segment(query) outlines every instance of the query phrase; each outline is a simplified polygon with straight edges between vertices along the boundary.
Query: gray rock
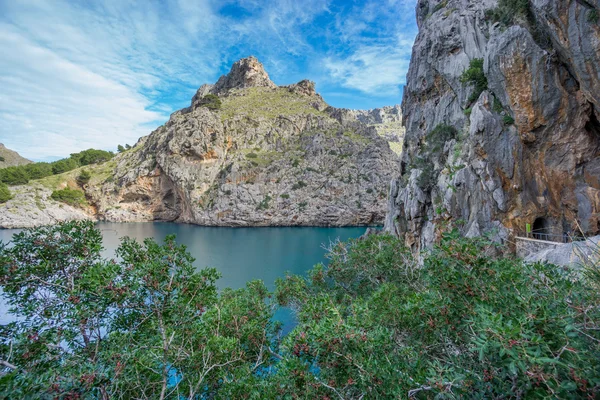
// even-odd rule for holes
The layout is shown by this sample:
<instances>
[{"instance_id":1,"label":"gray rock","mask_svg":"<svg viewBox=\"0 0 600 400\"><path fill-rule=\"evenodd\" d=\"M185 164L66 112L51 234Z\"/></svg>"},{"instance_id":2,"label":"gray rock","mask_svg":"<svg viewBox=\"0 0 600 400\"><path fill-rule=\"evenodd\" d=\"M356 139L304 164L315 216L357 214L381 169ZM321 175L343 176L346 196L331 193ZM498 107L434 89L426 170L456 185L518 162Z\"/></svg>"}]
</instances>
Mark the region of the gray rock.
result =
<instances>
[{"instance_id":1,"label":"gray rock","mask_svg":"<svg viewBox=\"0 0 600 400\"><path fill-rule=\"evenodd\" d=\"M527 224L533 225L535 221L546 226L547 233L559 237L580 227L589 235L600 232L600 77L600 29L585 16L594 8L599 9L597 2L534 0L529 3L538 26L530 27L526 22L505 28L486 19L485 12L497 6L497 1L450 0L437 7L439 2L419 0L417 7L418 34L414 47L402 104L403 120L406 127L401 176L392 183L385 226L385 230L404 236L407 243L417 250L431 245L445 229L457 227L466 235L491 234L500 241L524 233ZM488 87L473 104L467 104L474 86L461 82L461 76L473 58L483 58ZM440 124L452 126L457 132L456 136L440 139L443 143L436 144L430 133Z\"/></svg>"}]
</instances>

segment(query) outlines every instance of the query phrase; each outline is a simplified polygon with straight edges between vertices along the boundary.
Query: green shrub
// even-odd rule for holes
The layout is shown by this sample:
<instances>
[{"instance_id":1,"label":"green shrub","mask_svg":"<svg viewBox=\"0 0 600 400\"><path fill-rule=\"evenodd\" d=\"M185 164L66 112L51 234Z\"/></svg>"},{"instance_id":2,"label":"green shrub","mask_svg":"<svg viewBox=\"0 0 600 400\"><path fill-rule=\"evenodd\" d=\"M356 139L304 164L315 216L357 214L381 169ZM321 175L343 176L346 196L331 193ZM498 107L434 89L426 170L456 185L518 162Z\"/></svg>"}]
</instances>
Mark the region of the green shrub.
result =
<instances>
[{"instance_id":1,"label":"green shrub","mask_svg":"<svg viewBox=\"0 0 600 400\"><path fill-rule=\"evenodd\" d=\"M515 122L513 117L509 115L505 115L503 118L503 121L505 125L511 125Z\"/></svg>"},{"instance_id":2,"label":"green shrub","mask_svg":"<svg viewBox=\"0 0 600 400\"><path fill-rule=\"evenodd\" d=\"M587 21L590 23L594 24L598 24L599 20L600 20L599 13L597 9L592 9L588 11L587 16Z\"/></svg>"},{"instance_id":3,"label":"green shrub","mask_svg":"<svg viewBox=\"0 0 600 400\"><path fill-rule=\"evenodd\" d=\"M77 180L78 184L82 186L88 183L90 183L89 182L91 178L91 173L87 170L82 170L80 174L77 178Z\"/></svg>"},{"instance_id":4,"label":"green shrub","mask_svg":"<svg viewBox=\"0 0 600 400\"><path fill-rule=\"evenodd\" d=\"M23 166L12 166L6 168L0 169L0 181L6 184L11 185L15 185L28 184L29 178Z\"/></svg>"},{"instance_id":5,"label":"green shrub","mask_svg":"<svg viewBox=\"0 0 600 400\"><path fill-rule=\"evenodd\" d=\"M472 107L468 107L470 108L466 108L463 112L467 117L471 117L470 116L472 112Z\"/></svg>"},{"instance_id":6,"label":"green shrub","mask_svg":"<svg viewBox=\"0 0 600 400\"><path fill-rule=\"evenodd\" d=\"M70 158L76 162L80 166L84 166L92 164L100 164L104 162L108 161L114 157L114 153L102 150L93 149L89 149L78 153L72 153Z\"/></svg>"},{"instance_id":7,"label":"green shrub","mask_svg":"<svg viewBox=\"0 0 600 400\"><path fill-rule=\"evenodd\" d=\"M470 84L474 87L473 91L468 100L469 104L477 100L482 92L488 88L488 82L483 70L484 63L484 59L474 59L470 61L469 68L464 71L459 80L464 84Z\"/></svg>"},{"instance_id":8,"label":"green shrub","mask_svg":"<svg viewBox=\"0 0 600 400\"><path fill-rule=\"evenodd\" d=\"M292 190L297 190L303 188L307 186L306 182L302 181L299 181L292 186Z\"/></svg>"},{"instance_id":9,"label":"green shrub","mask_svg":"<svg viewBox=\"0 0 600 400\"><path fill-rule=\"evenodd\" d=\"M120 153L124 152L125 151L126 151L125 147L121 146L123 145L118 145L117 150Z\"/></svg>"},{"instance_id":10,"label":"green shrub","mask_svg":"<svg viewBox=\"0 0 600 400\"><path fill-rule=\"evenodd\" d=\"M81 207L86 205L86 200L83 191L66 188L65 189L59 190L54 191L51 196L52 199L75 207Z\"/></svg>"},{"instance_id":11,"label":"green shrub","mask_svg":"<svg viewBox=\"0 0 600 400\"><path fill-rule=\"evenodd\" d=\"M28 164L22 167L27 174L29 179L32 180L41 179L45 177L53 175L53 171L51 163L41 162L36 163Z\"/></svg>"},{"instance_id":12,"label":"green shrub","mask_svg":"<svg viewBox=\"0 0 600 400\"><path fill-rule=\"evenodd\" d=\"M80 166L79 162L75 159L71 158L62 159L51 163L52 169L54 175L61 174L70 171L79 167Z\"/></svg>"},{"instance_id":13,"label":"green shrub","mask_svg":"<svg viewBox=\"0 0 600 400\"><path fill-rule=\"evenodd\" d=\"M530 7L529 0L498 0L498 6L494 9L486 11L486 17L493 22L498 22L505 27L515 25L519 19L527 20L530 19Z\"/></svg>"},{"instance_id":14,"label":"green shrub","mask_svg":"<svg viewBox=\"0 0 600 400\"><path fill-rule=\"evenodd\" d=\"M416 183L419 188L426 192L431 190L435 185L437 181L436 174L432 163L426 163L421 169L421 173L417 179Z\"/></svg>"},{"instance_id":15,"label":"green shrub","mask_svg":"<svg viewBox=\"0 0 600 400\"><path fill-rule=\"evenodd\" d=\"M441 244L425 255L421 267L403 244L404 240L387 235L373 235L365 239L335 244L331 248L329 266L316 266L307 278L292 276L277 281L276 298L281 305L291 306L297 312L298 326L284 340L276 381L286 393L302 387L307 398L366 398L381 399L404 398L426 399L559 398L597 398L600 393L600 312L598 291L583 281L573 281L561 268L539 264L525 264L514 258L494 258L495 246L482 240L461 240L455 232L444 238Z\"/></svg>"},{"instance_id":16,"label":"green shrub","mask_svg":"<svg viewBox=\"0 0 600 400\"><path fill-rule=\"evenodd\" d=\"M265 210L269 208L269 204L272 199L272 197L271 196L267 194L259 204L257 205L256 210Z\"/></svg>"},{"instance_id":17,"label":"green shrub","mask_svg":"<svg viewBox=\"0 0 600 400\"><path fill-rule=\"evenodd\" d=\"M288 199L290 198L289 194L283 193L285 194L281 194L280 197L284 199Z\"/></svg>"},{"instance_id":18,"label":"green shrub","mask_svg":"<svg viewBox=\"0 0 600 400\"><path fill-rule=\"evenodd\" d=\"M5 183L1 182L0 183L0 203L4 203L12 199L12 195L8 187Z\"/></svg>"},{"instance_id":19,"label":"green shrub","mask_svg":"<svg viewBox=\"0 0 600 400\"><path fill-rule=\"evenodd\" d=\"M253 159L258 157L259 156L255 153L253 152L249 152L251 153L246 154L246 158L248 158Z\"/></svg>"},{"instance_id":20,"label":"green shrub","mask_svg":"<svg viewBox=\"0 0 600 400\"><path fill-rule=\"evenodd\" d=\"M217 110L221 109L222 105L222 103L220 99L217 95L211 94L207 94L209 95L206 95L199 101L198 106L207 108L210 110Z\"/></svg>"},{"instance_id":21,"label":"green shrub","mask_svg":"<svg viewBox=\"0 0 600 400\"><path fill-rule=\"evenodd\" d=\"M425 150L430 153L435 154L440 153L443 149L446 142L457 137L458 133L457 129L453 126L444 124L440 124L435 127L432 131L427 134L426 139L427 146Z\"/></svg>"},{"instance_id":22,"label":"green shrub","mask_svg":"<svg viewBox=\"0 0 600 400\"><path fill-rule=\"evenodd\" d=\"M0 157L0 162L4 162L5 160L5 158L1 156Z\"/></svg>"},{"instance_id":23,"label":"green shrub","mask_svg":"<svg viewBox=\"0 0 600 400\"><path fill-rule=\"evenodd\" d=\"M504 110L504 108L502 104L499 99L495 96L493 96L493 100L492 111L499 114L503 112Z\"/></svg>"}]
</instances>

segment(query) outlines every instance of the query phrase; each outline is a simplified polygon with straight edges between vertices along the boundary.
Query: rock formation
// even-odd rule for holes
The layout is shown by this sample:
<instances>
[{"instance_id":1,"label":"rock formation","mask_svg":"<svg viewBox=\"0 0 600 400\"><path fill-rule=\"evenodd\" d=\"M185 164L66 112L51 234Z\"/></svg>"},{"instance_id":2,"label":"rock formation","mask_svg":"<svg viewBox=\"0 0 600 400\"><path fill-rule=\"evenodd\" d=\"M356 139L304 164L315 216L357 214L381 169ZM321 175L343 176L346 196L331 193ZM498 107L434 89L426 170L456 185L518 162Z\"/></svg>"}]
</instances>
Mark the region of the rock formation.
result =
<instances>
[{"instance_id":1,"label":"rock formation","mask_svg":"<svg viewBox=\"0 0 600 400\"><path fill-rule=\"evenodd\" d=\"M293 85L278 87L273 83L256 58L251 57L236 62L228 75L221 77L215 85L203 85L193 97L190 107L174 112L167 123L139 141L132 149L118 155L110 162L116 165L102 181L95 178L84 187L93 218L110 221L172 221L214 226L281 226L296 225L333 226L382 224L385 216L387 192L391 178L399 174L399 157L391 151L385 139L378 135L376 127L361 122L352 110L330 108L315 91L314 82L302 81ZM13 207L17 215L7 219L17 220L18 208L9 201L5 208ZM7 226L6 218L0 218L0 225ZM386 110L376 113L386 119ZM72 181L76 172L69 175Z\"/></svg>"},{"instance_id":2,"label":"rock formation","mask_svg":"<svg viewBox=\"0 0 600 400\"><path fill-rule=\"evenodd\" d=\"M400 155L401 153L405 129L402 123L402 112L399 105L387 106L370 110L356 110L351 112L354 117L366 125L374 127L379 135L385 138L393 151Z\"/></svg>"},{"instance_id":3,"label":"rock formation","mask_svg":"<svg viewBox=\"0 0 600 400\"><path fill-rule=\"evenodd\" d=\"M31 163L31 161L22 157L16 152L5 147L4 144L0 143L0 168L4 168L8 167L13 166L23 165Z\"/></svg>"},{"instance_id":4,"label":"rock formation","mask_svg":"<svg viewBox=\"0 0 600 400\"><path fill-rule=\"evenodd\" d=\"M581 229L589 235L600 231L600 30L598 23L600 2L572 0L531 0L525 9L518 9L513 0L419 0L416 8L419 33L414 46L402 106L406 130L401 175L392 184L385 226L388 231L405 236L406 242L415 249L430 245L445 230L456 226L467 236L490 234L498 240L526 233L527 225L546 234L559 236Z\"/></svg>"}]
</instances>

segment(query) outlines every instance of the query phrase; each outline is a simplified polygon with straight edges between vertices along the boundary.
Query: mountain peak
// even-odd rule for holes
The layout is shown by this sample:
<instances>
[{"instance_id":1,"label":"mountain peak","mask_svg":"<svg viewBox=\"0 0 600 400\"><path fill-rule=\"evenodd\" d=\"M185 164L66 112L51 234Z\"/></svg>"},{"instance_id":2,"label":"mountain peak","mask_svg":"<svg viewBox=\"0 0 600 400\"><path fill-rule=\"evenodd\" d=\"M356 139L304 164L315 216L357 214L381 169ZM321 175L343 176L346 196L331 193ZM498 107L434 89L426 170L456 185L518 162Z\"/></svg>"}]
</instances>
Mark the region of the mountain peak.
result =
<instances>
[{"instance_id":1,"label":"mountain peak","mask_svg":"<svg viewBox=\"0 0 600 400\"><path fill-rule=\"evenodd\" d=\"M257 58L250 56L250 57L242 59L234 63L230 71L227 75L223 75L217 82L211 90L211 92L217 94L225 92L231 89L255 87L266 87L275 88L276 86L270 79L262 64L258 60Z\"/></svg>"}]
</instances>

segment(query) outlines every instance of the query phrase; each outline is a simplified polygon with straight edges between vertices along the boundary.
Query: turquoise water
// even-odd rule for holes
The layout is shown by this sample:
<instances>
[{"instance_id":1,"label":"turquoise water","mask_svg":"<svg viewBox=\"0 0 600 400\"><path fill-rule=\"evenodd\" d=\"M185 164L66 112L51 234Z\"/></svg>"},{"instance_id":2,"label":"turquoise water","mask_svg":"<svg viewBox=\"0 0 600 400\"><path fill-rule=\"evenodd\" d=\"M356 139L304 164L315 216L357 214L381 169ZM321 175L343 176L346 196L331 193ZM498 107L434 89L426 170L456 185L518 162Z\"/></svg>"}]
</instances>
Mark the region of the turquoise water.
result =
<instances>
[{"instance_id":1,"label":"turquoise water","mask_svg":"<svg viewBox=\"0 0 600 400\"><path fill-rule=\"evenodd\" d=\"M215 267L223 276L217 283L220 288L243 288L248 281L256 279L263 280L269 289L273 289L276 278L285 276L286 272L297 274L304 274L316 264L325 261L325 250L321 247L338 238L343 241L361 236L365 231L365 227L333 228L311 227L278 227L244 228L206 227L185 224L163 223L98 223L97 227L101 230L104 240L104 256L112 257L121 237L127 236L140 240L149 237L162 241L168 234L176 234L178 242L185 245L196 260L195 264L198 268ZM0 240L7 242L17 230L0 230ZM6 308L0 303L0 323L7 321ZM277 319L282 319L288 324L291 317L284 312L277 315Z\"/></svg>"}]
</instances>

